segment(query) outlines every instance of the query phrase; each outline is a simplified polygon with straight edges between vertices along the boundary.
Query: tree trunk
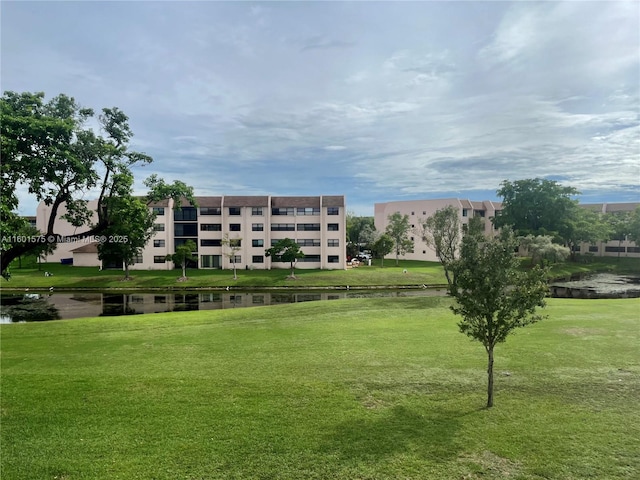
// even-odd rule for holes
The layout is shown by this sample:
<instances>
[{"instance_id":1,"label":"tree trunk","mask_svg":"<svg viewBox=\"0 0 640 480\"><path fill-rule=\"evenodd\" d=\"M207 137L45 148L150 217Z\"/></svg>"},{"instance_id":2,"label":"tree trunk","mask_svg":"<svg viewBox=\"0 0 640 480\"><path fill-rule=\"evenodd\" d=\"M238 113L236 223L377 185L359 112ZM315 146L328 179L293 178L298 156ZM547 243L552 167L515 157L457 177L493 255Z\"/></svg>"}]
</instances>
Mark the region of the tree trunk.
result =
<instances>
[{"instance_id":1,"label":"tree trunk","mask_svg":"<svg viewBox=\"0 0 640 480\"><path fill-rule=\"evenodd\" d=\"M125 269L125 280L130 280L129 271L129 266L128 262L125 261L124 263Z\"/></svg>"},{"instance_id":2,"label":"tree trunk","mask_svg":"<svg viewBox=\"0 0 640 480\"><path fill-rule=\"evenodd\" d=\"M487 347L488 359L488 364L487 373L488 377L487 400L487 408L493 407L493 394L494 386L493 369L494 359L493 346Z\"/></svg>"},{"instance_id":3,"label":"tree trunk","mask_svg":"<svg viewBox=\"0 0 640 480\"><path fill-rule=\"evenodd\" d=\"M183 278L186 278L186 260L185 258L182 264L182 273Z\"/></svg>"}]
</instances>

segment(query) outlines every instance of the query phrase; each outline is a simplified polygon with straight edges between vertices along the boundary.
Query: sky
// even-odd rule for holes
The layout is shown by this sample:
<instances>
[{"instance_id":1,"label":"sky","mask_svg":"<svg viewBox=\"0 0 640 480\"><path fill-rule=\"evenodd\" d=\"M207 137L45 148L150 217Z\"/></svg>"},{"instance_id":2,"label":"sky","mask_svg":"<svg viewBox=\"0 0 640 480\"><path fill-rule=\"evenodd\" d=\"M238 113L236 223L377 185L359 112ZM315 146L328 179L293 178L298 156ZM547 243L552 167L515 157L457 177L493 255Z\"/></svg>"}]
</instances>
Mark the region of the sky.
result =
<instances>
[{"instance_id":1,"label":"sky","mask_svg":"<svg viewBox=\"0 0 640 480\"><path fill-rule=\"evenodd\" d=\"M94 110L116 106L128 114L134 135L131 147L154 157L152 165L135 169L136 193L144 193L142 180L155 173L168 181L181 180L194 187L196 195L346 195L347 210L357 215L373 215L374 202L455 197L476 200L496 200L501 181L539 177L578 188L581 203L640 201L640 1L553 1L277 2L151 1L139 2L1 2L1 91L44 91L48 98L64 92ZM20 214L35 215L36 202L20 189Z\"/></svg>"}]
</instances>

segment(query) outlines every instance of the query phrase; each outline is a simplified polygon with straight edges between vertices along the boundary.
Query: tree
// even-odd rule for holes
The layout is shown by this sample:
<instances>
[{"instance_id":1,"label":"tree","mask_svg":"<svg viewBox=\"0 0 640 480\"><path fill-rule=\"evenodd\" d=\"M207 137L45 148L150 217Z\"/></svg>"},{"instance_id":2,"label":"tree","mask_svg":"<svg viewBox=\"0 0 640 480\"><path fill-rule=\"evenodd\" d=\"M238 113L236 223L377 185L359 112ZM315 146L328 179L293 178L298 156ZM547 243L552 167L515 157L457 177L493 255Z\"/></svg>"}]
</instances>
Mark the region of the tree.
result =
<instances>
[{"instance_id":1,"label":"tree","mask_svg":"<svg viewBox=\"0 0 640 480\"><path fill-rule=\"evenodd\" d=\"M629 224L629 228L628 239L634 242L638 246L640 246L640 205L631 214Z\"/></svg>"},{"instance_id":2,"label":"tree","mask_svg":"<svg viewBox=\"0 0 640 480\"><path fill-rule=\"evenodd\" d=\"M448 206L438 210L430 217L425 220L420 219L420 233L424 242L435 251L436 255L443 267L448 284L451 285L454 280L451 270L452 263L456 260L461 237L461 225L458 209L452 206Z\"/></svg>"},{"instance_id":3,"label":"tree","mask_svg":"<svg viewBox=\"0 0 640 480\"><path fill-rule=\"evenodd\" d=\"M393 240L389 235L385 234L380 234L376 240L373 245L373 252L375 256L381 258L381 267L383 267L384 261L384 257L393 251L395 244Z\"/></svg>"},{"instance_id":4,"label":"tree","mask_svg":"<svg viewBox=\"0 0 640 480\"><path fill-rule=\"evenodd\" d=\"M175 253L167 255L166 259L174 262L175 265L182 267L182 279L186 279L186 269L188 261L197 261L197 257L193 254L197 249L197 245L191 240L186 240L183 244L176 246Z\"/></svg>"},{"instance_id":5,"label":"tree","mask_svg":"<svg viewBox=\"0 0 640 480\"><path fill-rule=\"evenodd\" d=\"M409 233L411 229L408 215L401 215L398 211L388 216L388 224L385 233L393 240L396 257L396 267L398 264L399 256L411 251L413 247L413 243L409 237Z\"/></svg>"},{"instance_id":6,"label":"tree","mask_svg":"<svg viewBox=\"0 0 640 480\"><path fill-rule=\"evenodd\" d=\"M538 265L543 267L545 263L550 264L564 261L570 254L569 248L552 242L552 237L539 235L539 236L528 235L528 236L519 238L520 246L528 251L531 258L531 266Z\"/></svg>"},{"instance_id":7,"label":"tree","mask_svg":"<svg viewBox=\"0 0 640 480\"><path fill-rule=\"evenodd\" d=\"M133 135L128 123L128 117L116 107L103 109L97 120L105 136L96 135L93 130L84 124L95 115L92 109L80 107L72 97L62 94L44 102L44 93L26 93L5 92L0 102L0 141L2 162L0 166L0 192L1 272L6 275L10 264L14 259L38 249L34 242L24 241L15 235L25 224L18 214L19 201L16 191L22 184L39 201L43 201L52 208L51 215L42 237L54 245L58 237L54 229L60 207L64 204L68 210L65 218L82 232L70 237L77 239L90 237L103 234L111 223L122 219L108 212L113 204L110 199L122 194L129 187L121 183L131 177L131 167L153 161L148 155L130 150L129 143ZM180 182L175 182L171 197L175 200L181 197L193 198L193 191ZM84 198L87 191L98 191L97 211L90 211ZM162 195L152 189L151 196Z\"/></svg>"},{"instance_id":8,"label":"tree","mask_svg":"<svg viewBox=\"0 0 640 480\"><path fill-rule=\"evenodd\" d=\"M115 218L109 219L109 226L101 237L103 241L98 244L98 256L101 261L109 258L115 258L122 261L125 269L125 280L130 280L129 266L134 264L135 259L142 251L154 233L153 227L156 216L143 201L128 194L129 187L123 196L112 197L108 199L109 206L108 213ZM122 180L122 185L132 184L133 176L126 180Z\"/></svg>"},{"instance_id":9,"label":"tree","mask_svg":"<svg viewBox=\"0 0 640 480\"><path fill-rule=\"evenodd\" d=\"M229 239L228 234L225 235L222 241L223 247L228 250L225 254L232 264L234 276L234 280L237 280L237 273L235 259L237 252L241 250L241 239L237 238L233 239Z\"/></svg>"},{"instance_id":10,"label":"tree","mask_svg":"<svg viewBox=\"0 0 640 480\"><path fill-rule=\"evenodd\" d=\"M353 257L357 255L360 251L363 243L368 241L363 237L367 235L366 230L375 231L374 221L374 217L357 216L353 213L348 213L346 219L346 231L348 247L348 254Z\"/></svg>"},{"instance_id":11,"label":"tree","mask_svg":"<svg viewBox=\"0 0 640 480\"><path fill-rule=\"evenodd\" d=\"M484 239L474 235L466 235L462 241L460 258L451 266L457 280L449 288L449 293L455 300L452 311L463 318L458 324L460 331L484 346L488 357L488 368L487 407L492 407L494 403L493 399L494 381L493 377L494 349L497 344L505 341L507 337L514 329L533 323L543 318L535 312L537 307L544 307L545 303L544 299L548 289L546 281L546 270L537 267L523 272L519 267L519 262L514 252L517 242L512 232L506 229L493 239Z\"/></svg>"},{"instance_id":12,"label":"tree","mask_svg":"<svg viewBox=\"0 0 640 480\"><path fill-rule=\"evenodd\" d=\"M584 208L577 207L568 221L566 225L565 242L570 249L571 259L575 258L575 247L583 242L594 243L608 240L612 233L610 224L605 221L603 214Z\"/></svg>"},{"instance_id":13,"label":"tree","mask_svg":"<svg viewBox=\"0 0 640 480\"><path fill-rule=\"evenodd\" d=\"M537 178L513 181L503 181L497 193L503 200L503 207L501 212L493 218L493 223L496 228L511 227L518 236L535 235L550 235L556 237L563 243L567 241L569 224L578 210L577 201L570 197L580 194L575 188L561 185L555 181Z\"/></svg>"},{"instance_id":14,"label":"tree","mask_svg":"<svg viewBox=\"0 0 640 480\"><path fill-rule=\"evenodd\" d=\"M294 269L296 260L304 257L304 255L299 244L296 241L286 238L276 242L273 246L265 251L265 255L268 257L273 257L274 261L289 262L291 271L290 278L296 279Z\"/></svg>"}]
</instances>

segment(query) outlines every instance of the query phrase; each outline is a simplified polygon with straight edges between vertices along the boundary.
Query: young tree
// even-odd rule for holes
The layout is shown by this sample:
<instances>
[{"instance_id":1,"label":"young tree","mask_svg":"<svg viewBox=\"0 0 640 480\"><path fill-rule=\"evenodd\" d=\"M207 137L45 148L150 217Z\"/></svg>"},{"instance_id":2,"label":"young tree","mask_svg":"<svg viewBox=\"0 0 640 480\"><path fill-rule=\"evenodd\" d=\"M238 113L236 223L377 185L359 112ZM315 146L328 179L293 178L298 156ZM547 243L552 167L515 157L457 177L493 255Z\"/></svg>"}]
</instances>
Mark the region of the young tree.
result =
<instances>
[{"instance_id":1,"label":"young tree","mask_svg":"<svg viewBox=\"0 0 640 480\"><path fill-rule=\"evenodd\" d=\"M424 242L434 250L443 267L448 284L451 285L454 280L451 270L452 263L457 259L462 230L459 216L459 212L454 206L448 206L438 210L429 218L420 220L420 234Z\"/></svg>"},{"instance_id":2,"label":"young tree","mask_svg":"<svg viewBox=\"0 0 640 480\"><path fill-rule=\"evenodd\" d=\"M241 239L237 238L233 239L229 239L228 234L225 234L222 243L223 247L227 250L225 254L232 264L233 268L234 280L237 280L237 271L236 266L235 259L237 252L241 250Z\"/></svg>"},{"instance_id":3,"label":"young tree","mask_svg":"<svg viewBox=\"0 0 640 480\"><path fill-rule=\"evenodd\" d=\"M360 251L363 243L367 243L367 239L365 237L367 229L375 231L374 221L374 217L357 216L351 212L347 214L346 221L346 231L348 246L348 254L351 256L356 256Z\"/></svg>"},{"instance_id":4,"label":"young tree","mask_svg":"<svg viewBox=\"0 0 640 480\"><path fill-rule=\"evenodd\" d=\"M174 262L175 265L182 267L182 279L187 279L186 274L186 270L188 261L197 261L197 257L192 253L197 250L197 246L192 240L188 240L184 242L184 244L180 245L175 248L175 253L167 255L166 259Z\"/></svg>"},{"instance_id":5,"label":"young tree","mask_svg":"<svg viewBox=\"0 0 640 480\"><path fill-rule=\"evenodd\" d=\"M399 262L399 256L405 254L413 249L413 243L409 237L409 235L411 228L408 215L401 215L398 211L388 216L388 224L385 233L393 240L396 257L396 267Z\"/></svg>"},{"instance_id":6,"label":"young tree","mask_svg":"<svg viewBox=\"0 0 640 480\"><path fill-rule=\"evenodd\" d=\"M394 240L390 236L386 234L380 234L376 240L373 245L373 252L375 256L381 258L381 267L385 266L384 265L384 257L393 251L395 244Z\"/></svg>"},{"instance_id":7,"label":"young tree","mask_svg":"<svg viewBox=\"0 0 640 480\"><path fill-rule=\"evenodd\" d=\"M303 258L304 254L301 250L300 245L295 241L286 237L285 239L280 240L270 248L265 251L265 255L268 257L273 257L274 261L290 262L290 272L291 270L290 278L295 279L295 263L298 258Z\"/></svg>"},{"instance_id":8,"label":"young tree","mask_svg":"<svg viewBox=\"0 0 640 480\"><path fill-rule=\"evenodd\" d=\"M493 239L483 239L475 235L466 235L462 241L460 258L451 266L457 280L449 288L449 293L455 300L455 305L451 307L453 312L463 318L458 324L461 332L482 343L488 355L488 366L487 407L493 407L494 387L493 369L494 363L494 349L497 344L505 341L508 335L515 329L541 320L541 316L536 313L536 307L544 307L545 303L544 299L548 289L546 281L546 271L537 267L523 272L519 267L519 262L514 252L517 242L512 232L506 229Z\"/></svg>"}]
</instances>

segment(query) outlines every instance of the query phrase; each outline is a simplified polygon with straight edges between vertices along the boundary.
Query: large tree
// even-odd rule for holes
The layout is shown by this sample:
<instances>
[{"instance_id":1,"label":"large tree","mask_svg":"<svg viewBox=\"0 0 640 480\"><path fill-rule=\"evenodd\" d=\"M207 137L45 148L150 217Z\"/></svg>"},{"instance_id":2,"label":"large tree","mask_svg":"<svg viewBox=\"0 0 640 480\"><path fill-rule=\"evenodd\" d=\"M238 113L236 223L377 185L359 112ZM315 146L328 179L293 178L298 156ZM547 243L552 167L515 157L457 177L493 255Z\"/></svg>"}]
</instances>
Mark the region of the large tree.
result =
<instances>
[{"instance_id":1,"label":"large tree","mask_svg":"<svg viewBox=\"0 0 640 480\"><path fill-rule=\"evenodd\" d=\"M437 257L441 263L444 269L445 275L449 285L453 283L454 279L451 269L451 265L457 258L462 233L462 229L459 214L459 210L452 206L448 206L438 210L431 216L426 219L420 219L420 234L424 242L435 251Z\"/></svg>"},{"instance_id":2,"label":"large tree","mask_svg":"<svg viewBox=\"0 0 640 480\"><path fill-rule=\"evenodd\" d=\"M414 245L409 236L411 231L411 227L408 214L403 215L398 212L396 212L388 216L388 222L385 233L393 240L394 244L396 267L399 262L399 256L404 254L412 250Z\"/></svg>"},{"instance_id":3,"label":"large tree","mask_svg":"<svg viewBox=\"0 0 640 480\"><path fill-rule=\"evenodd\" d=\"M449 287L449 292L455 300L452 311L463 318L458 324L460 331L483 345L488 356L487 378L487 407L492 407L494 403L494 349L497 344L505 341L514 329L539 321L542 317L536 313L536 309L545 305L544 299L548 290L545 270L537 267L524 271L520 267L520 263L514 252L517 242L512 232L505 229L497 237L486 239L476 235L466 235L462 241L460 258L451 265L457 280Z\"/></svg>"},{"instance_id":4,"label":"large tree","mask_svg":"<svg viewBox=\"0 0 640 480\"><path fill-rule=\"evenodd\" d=\"M123 181L130 178L132 166L152 162L151 156L130 149L129 142L133 135L128 123L128 117L116 107L103 109L96 119L105 136L98 135L86 124L94 115L94 110L80 106L72 97L62 94L46 101L43 93L26 93L5 92L0 102L0 137L2 162L0 169L0 195L1 271L4 276L12 260L34 250L34 244L15 235L25 224L18 214L19 199L16 193L18 187L25 186L35 198L51 207L51 215L42 237L54 245L58 237L55 228L59 210L63 204L68 212L63 216L81 232L70 237L83 238L103 234L114 220L120 218L109 213L112 204L109 200L122 193ZM193 197L193 192L183 184L176 183L170 193L181 193L173 198ZM94 212L89 210L85 198L88 192L96 192L98 209ZM160 195L160 191L149 194L156 197Z\"/></svg>"},{"instance_id":5,"label":"large tree","mask_svg":"<svg viewBox=\"0 0 640 480\"><path fill-rule=\"evenodd\" d=\"M265 251L265 255L268 257L272 257L274 261L286 262L290 262L290 278L295 279L295 263L297 259L305 257L299 244L295 241L289 238L285 238L278 241L270 248Z\"/></svg>"},{"instance_id":6,"label":"large tree","mask_svg":"<svg viewBox=\"0 0 640 480\"><path fill-rule=\"evenodd\" d=\"M561 185L556 181L537 178L512 181L503 181L497 193L502 199L503 207L499 215L494 216L493 223L496 228L511 227L519 236L534 235L550 235L556 238L561 243L567 243L571 223L578 209L578 202L573 197L580 194L575 188Z\"/></svg>"}]
</instances>

